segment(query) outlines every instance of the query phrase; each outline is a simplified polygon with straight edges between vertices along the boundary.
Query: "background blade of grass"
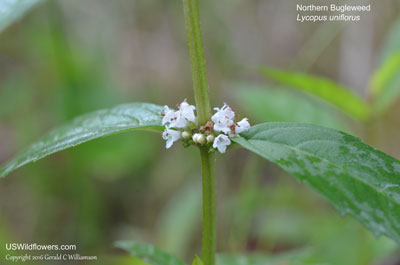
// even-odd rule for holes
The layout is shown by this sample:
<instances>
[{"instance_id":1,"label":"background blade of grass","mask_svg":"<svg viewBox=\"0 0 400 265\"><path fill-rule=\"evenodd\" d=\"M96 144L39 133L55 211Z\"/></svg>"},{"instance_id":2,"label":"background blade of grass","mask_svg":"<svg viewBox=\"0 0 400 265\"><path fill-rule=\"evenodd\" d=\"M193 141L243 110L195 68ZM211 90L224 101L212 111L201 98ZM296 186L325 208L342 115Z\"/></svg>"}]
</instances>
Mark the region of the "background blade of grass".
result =
<instances>
[{"instance_id":1,"label":"background blade of grass","mask_svg":"<svg viewBox=\"0 0 400 265\"><path fill-rule=\"evenodd\" d=\"M393 25L385 41L382 49L380 53L379 64L378 68L370 80L370 84L369 91L374 98L373 106L373 110L376 115L382 114L395 103L400 94L400 18Z\"/></svg>"},{"instance_id":2,"label":"background blade of grass","mask_svg":"<svg viewBox=\"0 0 400 265\"><path fill-rule=\"evenodd\" d=\"M266 85L256 85L248 83L242 83L240 84L234 84L235 89L234 94L238 102L241 102L247 116L252 117L253 122L257 121L259 123L268 121L273 122L283 121L286 122L298 122L314 124L346 131L350 130L343 120L339 119L333 109L324 102L292 90L282 87L273 87Z\"/></svg>"},{"instance_id":3,"label":"background blade of grass","mask_svg":"<svg viewBox=\"0 0 400 265\"><path fill-rule=\"evenodd\" d=\"M350 116L360 121L365 121L369 115L369 109L368 105L364 100L347 88L336 83L328 79L314 76L302 73L298 73L286 71L263 67L259 69L263 74L273 80L308 93L323 99L339 108Z\"/></svg>"}]
</instances>

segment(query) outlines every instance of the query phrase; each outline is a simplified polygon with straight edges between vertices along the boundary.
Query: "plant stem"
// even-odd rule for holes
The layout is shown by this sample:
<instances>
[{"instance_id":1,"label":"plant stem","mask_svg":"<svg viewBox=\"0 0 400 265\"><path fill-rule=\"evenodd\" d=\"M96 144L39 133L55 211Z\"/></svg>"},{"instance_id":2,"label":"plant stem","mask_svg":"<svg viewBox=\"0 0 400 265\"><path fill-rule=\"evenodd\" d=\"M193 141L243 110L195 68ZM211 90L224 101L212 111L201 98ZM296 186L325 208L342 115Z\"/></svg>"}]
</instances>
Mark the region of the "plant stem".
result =
<instances>
[{"instance_id":1,"label":"plant stem","mask_svg":"<svg viewBox=\"0 0 400 265\"><path fill-rule=\"evenodd\" d=\"M207 149L202 148L201 151L202 171L203 201L203 220L202 243L202 258L205 265L215 265L216 241L216 184L215 163L214 154L209 154Z\"/></svg>"},{"instance_id":2,"label":"plant stem","mask_svg":"<svg viewBox=\"0 0 400 265\"><path fill-rule=\"evenodd\" d=\"M208 92L208 85L203 45L199 11L198 0L183 0L185 20L187 39L190 53L192 73L193 85L196 103L198 119L199 125L204 125L211 117L211 110Z\"/></svg>"},{"instance_id":3,"label":"plant stem","mask_svg":"<svg viewBox=\"0 0 400 265\"><path fill-rule=\"evenodd\" d=\"M201 28L198 0L183 0L186 30L191 62L193 85L196 103L198 124L203 125L211 119L211 110L208 89L208 85ZM209 153L207 148L201 148L203 199L203 222L202 245L202 258L205 265L215 265L216 241L216 185L215 162L214 155Z\"/></svg>"}]
</instances>

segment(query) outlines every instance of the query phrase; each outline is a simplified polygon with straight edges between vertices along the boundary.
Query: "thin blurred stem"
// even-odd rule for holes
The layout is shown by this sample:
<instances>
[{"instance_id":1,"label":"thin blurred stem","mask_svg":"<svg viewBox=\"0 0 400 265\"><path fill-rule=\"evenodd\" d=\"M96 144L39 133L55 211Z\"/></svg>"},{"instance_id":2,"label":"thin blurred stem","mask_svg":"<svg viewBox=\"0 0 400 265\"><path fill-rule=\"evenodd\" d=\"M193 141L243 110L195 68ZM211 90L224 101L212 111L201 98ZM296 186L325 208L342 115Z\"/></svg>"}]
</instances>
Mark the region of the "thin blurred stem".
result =
<instances>
[{"instance_id":1,"label":"thin blurred stem","mask_svg":"<svg viewBox=\"0 0 400 265\"><path fill-rule=\"evenodd\" d=\"M184 11L186 30L191 62L193 84L193 88L195 96L197 111L197 116L199 125L203 125L211 119L211 110L208 89L208 85L201 28L198 0L183 0ZM215 162L214 155L209 153L207 149L201 148L203 198L203 222L202 245L202 258L205 265L215 265L216 239L216 185Z\"/></svg>"},{"instance_id":2,"label":"thin blurred stem","mask_svg":"<svg viewBox=\"0 0 400 265\"><path fill-rule=\"evenodd\" d=\"M202 258L205 265L215 265L216 241L216 184L215 163L214 154L209 154L207 149L201 148L202 174L203 198L203 221L202 244Z\"/></svg>"},{"instance_id":3,"label":"thin blurred stem","mask_svg":"<svg viewBox=\"0 0 400 265\"><path fill-rule=\"evenodd\" d=\"M206 72L204 52L201 29L198 2L198 0L183 0L185 20L187 39L190 53L192 73L193 85L196 103L199 124L202 125L206 123L211 117L211 110L208 89L207 73Z\"/></svg>"},{"instance_id":4,"label":"thin blurred stem","mask_svg":"<svg viewBox=\"0 0 400 265\"><path fill-rule=\"evenodd\" d=\"M328 23L321 23L311 36L300 49L294 57L290 65L290 69L302 69L302 71L307 71L317 60L321 55L344 29L344 24Z\"/></svg>"}]
</instances>

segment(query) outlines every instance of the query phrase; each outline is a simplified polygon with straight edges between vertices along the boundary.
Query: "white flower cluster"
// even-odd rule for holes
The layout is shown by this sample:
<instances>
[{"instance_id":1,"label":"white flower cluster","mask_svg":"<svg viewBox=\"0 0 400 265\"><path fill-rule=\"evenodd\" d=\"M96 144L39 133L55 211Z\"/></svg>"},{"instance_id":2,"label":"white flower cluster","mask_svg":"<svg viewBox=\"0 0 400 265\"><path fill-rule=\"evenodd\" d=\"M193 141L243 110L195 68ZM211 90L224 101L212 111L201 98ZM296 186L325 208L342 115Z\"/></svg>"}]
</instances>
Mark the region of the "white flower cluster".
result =
<instances>
[{"instance_id":1,"label":"white flower cluster","mask_svg":"<svg viewBox=\"0 0 400 265\"><path fill-rule=\"evenodd\" d=\"M195 114L195 107L188 104L185 99L178 107L177 111L171 109L167 106L164 106L162 123L165 127L165 129L162 135L163 139L166 140L166 149L170 148L175 141L182 139L185 145L195 144L200 146L209 145L213 150L217 149L220 153L224 153L231 142L230 137L234 137L251 127L250 126L247 117L236 123L235 120L236 116L232 109L226 104L220 109L215 107L216 112L212 117L205 125L198 127L197 120Z\"/></svg>"}]
</instances>

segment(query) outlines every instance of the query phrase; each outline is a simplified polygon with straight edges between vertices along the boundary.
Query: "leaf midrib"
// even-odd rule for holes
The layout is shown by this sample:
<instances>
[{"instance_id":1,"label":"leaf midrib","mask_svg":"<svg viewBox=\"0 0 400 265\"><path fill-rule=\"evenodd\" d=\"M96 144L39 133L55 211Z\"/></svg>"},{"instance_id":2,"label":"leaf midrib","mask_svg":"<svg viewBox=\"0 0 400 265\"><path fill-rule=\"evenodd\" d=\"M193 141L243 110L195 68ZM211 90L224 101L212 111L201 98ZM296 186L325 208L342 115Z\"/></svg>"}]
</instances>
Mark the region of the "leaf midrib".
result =
<instances>
[{"instance_id":1,"label":"leaf midrib","mask_svg":"<svg viewBox=\"0 0 400 265\"><path fill-rule=\"evenodd\" d=\"M66 150L66 149L75 147L81 144L91 141L121 133L123 133L138 129L145 131L147 130L152 131L152 129L157 127L162 128L159 124L152 125L145 125L147 126L136 125L132 127L125 128L121 130L119 129L110 133L106 133L99 137L93 137L93 134L89 134L82 138L77 141L69 147L68 144L64 143L61 144L59 143L53 146L45 146L43 150L35 150L30 154L34 154L38 152L47 152L51 151L50 153L43 156L36 157L33 159L28 159L20 164L20 165L16 167L14 165L12 170L7 170L8 166L14 159L6 163L0 172L0 178L2 178L6 175L13 171L29 163L38 161L51 155L57 152ZM23 158L28 153L24 152L18 155L18 160ZM74 134L73 137L77 137L77 134ZM67 140L64 137L63 141ZM18 163L15 160L14 163ZM4 174L5 171L7 174Z\"/></svg>"}]
</instances>

